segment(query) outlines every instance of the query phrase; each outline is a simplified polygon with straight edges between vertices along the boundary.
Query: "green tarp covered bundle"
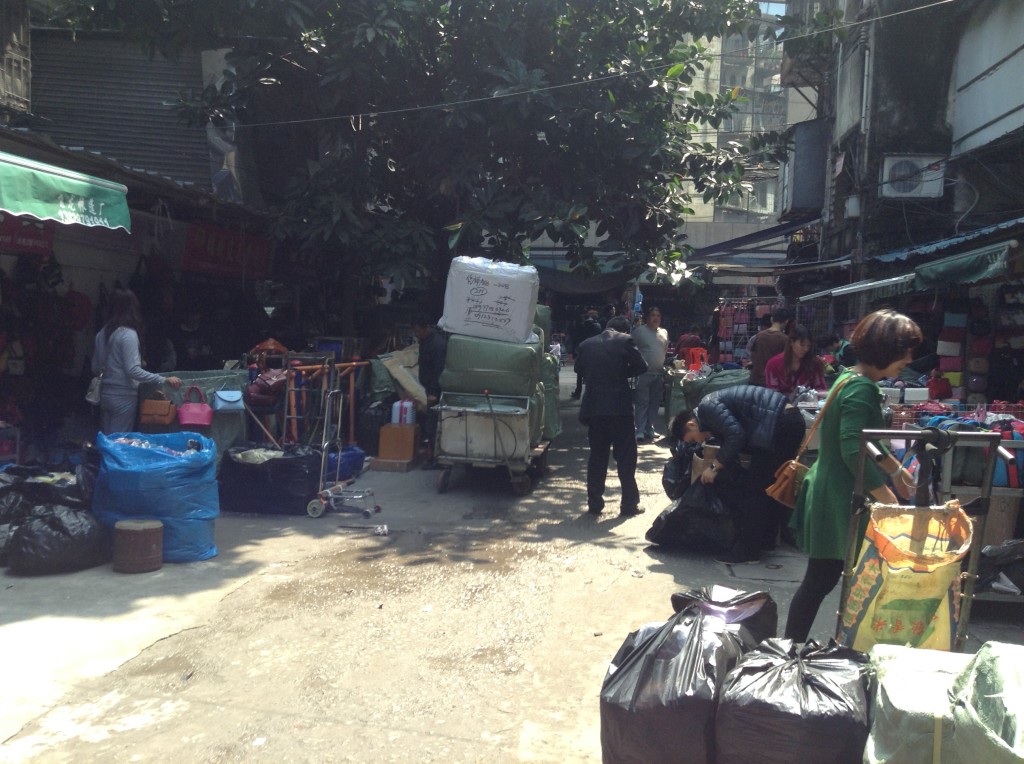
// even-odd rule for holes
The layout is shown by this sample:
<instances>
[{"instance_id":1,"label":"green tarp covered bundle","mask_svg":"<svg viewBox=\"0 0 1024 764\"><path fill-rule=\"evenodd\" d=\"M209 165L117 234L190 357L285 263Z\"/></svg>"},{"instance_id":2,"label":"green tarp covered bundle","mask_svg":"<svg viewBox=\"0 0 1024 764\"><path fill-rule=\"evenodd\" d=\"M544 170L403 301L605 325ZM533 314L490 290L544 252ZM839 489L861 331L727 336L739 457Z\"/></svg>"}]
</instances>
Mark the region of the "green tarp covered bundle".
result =
<instances>
[{"instance_id":1,"label":"green tarp covered bundle","mask_svg":"<svg viewBox=\"0 0 1024 764\"><path fill-rule=\"evenodd\" d=\"M493 395L516 396L529 396L534 394L539 377L541 348L539 342L519 344L454 334L448 340L445 367L440 379L442 391L459 393L482 394L485 390Z\"/></svg>"},{"instance_id":2,"label":"green tarp covered bundle","mask_svg":"<svg viewBox=\"0 0 1024 764\"><path fill-rule=\"evenodd\" d=\"M862 760L867 764L976 764L1018 764L1024 760L1024 730L1020 718L1024 693L1024 647L997 642L986 642L974 656L942 651L890 645L874 645L869 654L876 681L872 711L872 725Z\"/></svg>"},{"instance_id":3,"label":"green tarp covered bundle","mask_svg":"<svg viewBox=\"0 0 1024 764\"><path fill-rule=\"evenodd\" d=\"M559 393L560 360L550 353L545 353L541 361L541 379L544 385L545 399L543 436L544 440L551 440L561 432Z\"/></svg>"},{"instance_id":4,"label":"green tarp covered bundle","mask_svg":"<svg viewBox=\"0 0 1024 764\"><path fill-rule=\"evenodd\" d=\"M685 372L672 372L669 377L669 394L666 406L666 417L669 424L677 414L692 411L704 396L717 390L736 385L747 384L749 377L749 371L742 369L715 371L705 377L687 380Z\"/></svg>"}]
</instances>

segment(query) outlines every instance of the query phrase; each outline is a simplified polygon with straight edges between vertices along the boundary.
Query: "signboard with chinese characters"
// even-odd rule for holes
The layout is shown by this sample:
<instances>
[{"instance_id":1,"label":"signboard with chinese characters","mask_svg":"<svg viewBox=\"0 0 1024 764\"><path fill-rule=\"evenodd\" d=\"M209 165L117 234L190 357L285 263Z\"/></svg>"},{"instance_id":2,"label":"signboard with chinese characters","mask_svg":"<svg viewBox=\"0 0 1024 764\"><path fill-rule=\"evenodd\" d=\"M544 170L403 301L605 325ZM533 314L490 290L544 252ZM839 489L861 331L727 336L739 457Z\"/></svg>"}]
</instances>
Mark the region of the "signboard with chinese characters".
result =
<instances>
[{"instance_id":1,"label":"signboard with chinese characters","mask_svg":"<svg viewBox=\"0 0 1024 764\"><path fill-rule=\"evenodd\" d=\"M0 212L0 250L5 252L34 253L48 255L53 253L54 229L54 224L47 221L42 221L29 217L21 217Z\"/></svg>"},{"instance_id":2,"label":"signboard with chinese characters","mask_svg":"<svg viewBox=\"0 0 1024 764\"><path fill-rule=\"evenodd\" d=\"M267 277L270 258L270 242L264 238L206 224L196 224L189 227L186 237L182 260L182 270L224 277L234 277L259 280Z\"/></svg>"}]
</instances>

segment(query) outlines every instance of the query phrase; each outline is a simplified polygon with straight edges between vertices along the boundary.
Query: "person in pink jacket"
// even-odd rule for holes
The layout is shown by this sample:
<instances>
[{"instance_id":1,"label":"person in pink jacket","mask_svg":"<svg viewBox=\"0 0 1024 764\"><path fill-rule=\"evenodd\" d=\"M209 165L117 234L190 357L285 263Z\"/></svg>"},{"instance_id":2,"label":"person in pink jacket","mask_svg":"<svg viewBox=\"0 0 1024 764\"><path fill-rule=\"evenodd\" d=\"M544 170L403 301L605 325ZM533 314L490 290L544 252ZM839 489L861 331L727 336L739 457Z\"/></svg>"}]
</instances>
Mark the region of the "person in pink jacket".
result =
<instances>
[{"instance_id":1,"label":"person in pink jacket","mask_svg":"<svg viewBox=\"0 0 1024 764\"><path fill-rule=\"evenodd\" d=\"M798 387L806 387L821 391L826 390L823 362L812 352L812 340L809 330L801 325L795 325L790 331L785 350L769 359L765 366L765 386L789 396L793 395Z\"/></svg>"}]
</instances>

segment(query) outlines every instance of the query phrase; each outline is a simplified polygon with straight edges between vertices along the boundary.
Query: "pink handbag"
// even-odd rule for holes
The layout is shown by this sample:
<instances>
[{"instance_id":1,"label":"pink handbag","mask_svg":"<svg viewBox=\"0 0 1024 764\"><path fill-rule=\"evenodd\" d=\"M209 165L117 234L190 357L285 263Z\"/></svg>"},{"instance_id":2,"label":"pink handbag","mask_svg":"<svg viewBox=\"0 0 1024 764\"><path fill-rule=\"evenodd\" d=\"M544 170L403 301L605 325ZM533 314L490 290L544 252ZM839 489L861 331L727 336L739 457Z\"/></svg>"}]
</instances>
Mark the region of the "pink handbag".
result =
<instances>
[{"instance_id":1,"label":"pink handbag","mask_svg":"<svg viewBox=\"0 0 1024 764\"><path fill-rule=\"evenodd\" d=\"M177 409L179 424L183 426L196 426L207 427L212 424L214 410L207 404L205 396L199 386L193 385L186 390L184 401ZM192 391L197 391L199 398L199 402L191 402Z\"/></svg>"}]
</instances>

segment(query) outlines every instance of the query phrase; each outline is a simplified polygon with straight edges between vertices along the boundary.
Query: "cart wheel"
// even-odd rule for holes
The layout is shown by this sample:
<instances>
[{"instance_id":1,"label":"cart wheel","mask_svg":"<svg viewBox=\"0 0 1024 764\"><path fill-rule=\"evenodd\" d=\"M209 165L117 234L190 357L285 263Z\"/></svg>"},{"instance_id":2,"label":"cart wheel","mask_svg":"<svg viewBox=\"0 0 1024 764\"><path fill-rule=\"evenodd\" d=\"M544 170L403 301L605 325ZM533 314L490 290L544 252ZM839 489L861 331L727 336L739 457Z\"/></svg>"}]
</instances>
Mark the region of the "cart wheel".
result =
<instances>
[{"instance_id":1,"label":"cart wheel","mask_svg":"<svg viewBox=\"0 0 1024 764\"><path fill-rule=\"evenodd\" d=\"M363 509L361 515L365 518L370 518L372 513L369 509Z\"/></svg>"},{"instance_id":2,"label":"cart wheel","mask_svg":"<svg viewBox=\"0 0 1024 764\"><path fill-rule=\"evenodd\" d=\"M441 470L438 474L436 481L436 488L438 493L442 494L447 492L450 486L452 468L449 467Z\"/></svg>"},{"instance_id":3,"label":"cart wheel","mask_svg":"<svg viewBox=\"0 0 1024 764\"><path fill-rule=\"evenodd\" d=\"M519 475L515 475L511 477L511 487L512 491L515 496L523 496L528 495L532 487L532 482L529 476L530 475L523 474Z\"/></svg>"},{"instance_id":4,"label":"cart wheel","mask_svg":"<svg viewBox=\"0 0 1024 764\"><path fill-rule=\"evenodd\" d=\"M374 508L374 512L379 514L382 510L382 509L381 505L377 504Z\"/></svg>"},{"instance_id":5,"label":"cart wheel","mask_svg":"<svg viewBox=\"0 0 1024 764\"><path fill-rule=\"evenodd\" d=\"M323 515L325 511L325 504L318 499L313 499L307 505L307 515L312 518L317 518Z\"/></svg>"}]
</instances>

